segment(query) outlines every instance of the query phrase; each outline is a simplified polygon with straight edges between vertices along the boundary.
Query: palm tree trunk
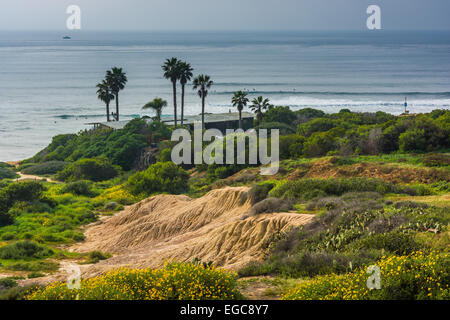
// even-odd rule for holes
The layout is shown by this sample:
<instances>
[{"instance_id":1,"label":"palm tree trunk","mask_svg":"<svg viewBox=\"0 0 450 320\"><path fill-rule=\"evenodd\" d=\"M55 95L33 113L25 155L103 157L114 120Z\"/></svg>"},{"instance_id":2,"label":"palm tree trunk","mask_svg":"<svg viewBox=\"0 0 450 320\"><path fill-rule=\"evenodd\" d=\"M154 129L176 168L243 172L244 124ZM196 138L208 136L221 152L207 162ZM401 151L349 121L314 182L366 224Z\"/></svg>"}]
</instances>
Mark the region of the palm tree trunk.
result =
<instances>
[{"instance_id":1,"label":"palm tree trunk","mask_svg":"<svg viewBox=\"0 0 450 320\"><path fill-rule=\"evenodd\" d=\"M203 131L205 128L205 123L204 119L205 111L205 97L203 92L202 97L202 127Z\"/></svg>"},{"instance_id":2,"label":"palm tree trunk","mask_svg":"<svg viewBox=\"0 0 450 320\"><path fill-rule=\"evenodd\" d=\"M242 129L242 111L243 110L239 109L239 128Z\"/></svg>"},{"instance_id":3,"label":"palm tree trunk","mask_svg":"<svg viewBox=\"0 0 450 320\"><path fill-rule=\"evenodd\" d=\"M258 116L257 114L258 120L258 125L260 126L262 122L262 114L261 109L258 109Z\"/></svg>"},{"instance_id":4,"label":"palm tree trunk","mask_svg":"<svg viewBox=\"0 0 450 320\"><path fill-rule=\"evenodd\" d=\"M176 91L176 81L174 81L172 82L173 86L173 94L174 110L174 127L177 128L177 108Z\"/></svg>"},{"instance_id":5,"label":"palm tree trunk","mask_svg":"<svg viewBox=\"0 0 450 320\"><path fill-rule=\"evenodd\" d=\"M115 97L116 103L116 117L115 115L116 121L119 121L119 95L117 92L115 96L116 98Z\"/></svg>"},{"instance_id":6,"label":"palm tree trunk","mask_svg":"<svg viewBox=\"0 0 450 320\"><path fill-rule=\"evenodd\" d=\"M184 115L184 100L185 90L185 86L186 85L182 84L181 89L181 122L180 120L181 124L181 127L183 127Z\"/></svg>"},{"instance_id":7,"label":"palm tree trunk","mask_svg":"<svg viewBox=\"0 0 450 320\"><path fill-rule=\"evenodd\" d=\"M107 122L110 122L110 115L109 104L111 103L107 102L109 103L106 103L106 108L107 118Z\"/></svg>"}]
</instances>

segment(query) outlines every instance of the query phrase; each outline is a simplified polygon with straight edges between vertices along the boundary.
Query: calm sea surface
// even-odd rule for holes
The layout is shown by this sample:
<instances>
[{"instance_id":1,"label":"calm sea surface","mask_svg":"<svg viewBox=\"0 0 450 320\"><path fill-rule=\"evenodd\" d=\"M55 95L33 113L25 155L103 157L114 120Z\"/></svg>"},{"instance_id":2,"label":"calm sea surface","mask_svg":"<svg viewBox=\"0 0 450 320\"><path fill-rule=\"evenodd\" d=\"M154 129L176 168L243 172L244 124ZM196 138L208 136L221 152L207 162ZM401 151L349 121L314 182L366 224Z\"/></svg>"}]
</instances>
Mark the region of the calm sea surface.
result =
<instances>
[{"instance_id":1,"label":"calm sea surface","mask_svg":"<svg viewBox=\"0 0 450 320\"><path fill-rule=\"evenodd\" d=\"M210 74L215 83L207 100L207 112L228 112L233 91L248 89L252 96L262 95L269 98L273 104L290 106L295 109L311 106L331 113L346 108L356 111L384 111L399 115L402 111L402 103L407 95L411 112L426 112L439 108L450 109L450 32L370 32L283 32L265 33L261 32L205 33L184 32L174 33L103 33L89 32L69 33L73 40L62 40L63 33L51 32L0 32L0 161L24 159L33 155L49 143L52 136L62 133L72 133L87 128L86 122L104 121L104 105L97 100L95 86L104 76L105 70L114 66L123 67L130 81L120 97L122 120L146 114L140 110L143 105L157 96L169 100L169 107L162 112L169 116L171 112L171 84L162 77L161 65L165 59L174 56L189 61L198 73ZM200 113L200 100L188 85L186 101L186 114Z\"/></svg>"}]
</instances>

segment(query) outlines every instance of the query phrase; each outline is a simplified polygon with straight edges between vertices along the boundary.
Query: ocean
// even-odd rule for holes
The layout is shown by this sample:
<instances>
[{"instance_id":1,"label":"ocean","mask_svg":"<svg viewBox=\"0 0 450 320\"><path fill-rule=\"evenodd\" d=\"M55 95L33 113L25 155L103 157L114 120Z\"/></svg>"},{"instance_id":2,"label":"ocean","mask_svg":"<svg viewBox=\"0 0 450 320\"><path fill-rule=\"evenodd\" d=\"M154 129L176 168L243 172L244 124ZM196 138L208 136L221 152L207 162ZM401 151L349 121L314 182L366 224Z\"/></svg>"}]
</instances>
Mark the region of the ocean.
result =
<instances>
[{"instance_id":1,"label":"ocean","mask_svg":"<svg viewBox=\"0 0 450 320\"><path fill-rule=\"evenodd\" d=\"M57 134L77 132L91 127L85 123L105 121L105 106L96 96L96 84L102 80L106 70L114 66L122 67L126 71L129 82L120 94L121 120L152 113L142 111L141 107L155 97L165 98L170 104L162 113L168 116L172 113L171 83L162 76L161 66L166 58L177 57L191 63L195 74L209 74L215 83L207 99L207 113L227 112L232 109L230 101L234 91L248 89L251 98L261 95L270 99L273 104L290 106L294 109L310 107L333 113L345 108L355 111L402 113L405 95L408 99L409 110L415 113L450 107L450 32L394 31L328 32L169 32L2 32L0 37L0 161L20 160L30 157L50 143L52 137ZM200 114L200 99L188 84L186 100L186 114ZM71 36L72 40L62 40L65 35Z\"/></svg>"}]
</instances>

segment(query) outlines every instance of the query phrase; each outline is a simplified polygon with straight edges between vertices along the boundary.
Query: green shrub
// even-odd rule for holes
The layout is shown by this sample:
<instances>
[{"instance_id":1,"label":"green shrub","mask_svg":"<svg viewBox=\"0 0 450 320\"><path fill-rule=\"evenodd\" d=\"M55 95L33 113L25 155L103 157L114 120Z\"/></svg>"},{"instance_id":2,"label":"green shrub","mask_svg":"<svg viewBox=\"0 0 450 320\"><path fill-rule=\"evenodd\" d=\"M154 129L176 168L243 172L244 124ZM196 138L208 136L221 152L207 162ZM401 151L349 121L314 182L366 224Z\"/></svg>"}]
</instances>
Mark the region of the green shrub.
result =
<instances>
[{"instance_id":1,"label":"green shrub","mask_svg":"<svg viewBox=\"0 0 450 320\"><path fill-rule=\"evenodd\" d=\"M8 278L0 278L0 291L7 289L9 289L17 286L17 282L16 279L11 277L6 277Z\"/></svg>"},{"instance_id":2,"label":"green shrub","mask_svg":"<svg viewBox=\"0 0 450 320\"><path fill-rule=\"evenodd\" d=\"M0 168L13 168L13 166L9 164L4 162L0 162Z\"/></svg>"},{"instance_id":3,"label":"green shrub","mask_svg":"<svg viewBox=\"0 0 450 320\"><path fill-rule=\"evenodd\" d=\"M419 245L415 240L413 234L404 232L396 231L392 232L372 235L363 239L354 245L361 247L365 249L377 249L381 250L383 249L389 252L394 253L400 255L405 254L409 254L420 249Z\"/></svg>"},{"instance_id":4,"label":"green shrub","mask_svg":"<svg viewBox=\"0 0 450 320\"><path fill-rule=\"evenodd\" d=\"M429 186L424 184L413 184L408 186L410 187L413 191L414 190L415 195L419 196L423 196L434 195L435 193L433 189Z\"/></svg>"},{"instance_id":5,"label":"green shrub","mask_svg":"<svg viewBox=\"0 0 450 320\"><path fill-rule=\"evenodd\" d=\"M280 135L284 135L291 134L295 133L295 128L285 123L279 122L265 122L260 125L255 127L255 129L265 129L269 130L274 129L278 129L280 134Z\"/></svg>"},{"instance_id":6,"label":"green shrub","mask_svg":"<svg viewBox=\"0 0 450 320\"><path fill-rule=\"evenodd\" d=\"M309 137L310 136L314 133L321 132L326 132L339 125L338 121L326 118L318 118L303 124L298 125L297 132L300 136L301 135Z\"/></svg>"},{"instance_id":7,"label":"green shrub","mask_svg":"<svg viewBox=\"0 0 450 320\"><path fill-rule=\"evenodd\" d=\"M27 168L37 165L37 163L27 162L23 162L17 167L18 171L22 171Z\"/></svg>"},{"instance_id":8,"label":"green shrub","mask_svg":"<svg viewBox=\"0 0 450 320\"><path fill-rule=\"evenodd\" d=\"M14 216L12 213L8 212L1 212L0 210L0 227L6 226L12 224L14 221ZM7 239L2 239L5 240Z\"/></svg>"},{"instance_id":9,"label":"green shrub","mask_svg":"<svg viewBox=\"0 0 450 320\"><path fill-rule=\"evenodd\" d=\"M88 264L93 264L97 263L101 260L105 260L111 257L111 255L110 254L106 254L99 251L93 251L89 253L88 252L85 263Z\"/></svg>"},{"instance_id":10,"label":"green shrub","mask_svg":"<svg viewBox=\"0 0 450 320\"><path fill-rule=\"evenodd\" d=\"M422 162L425 166L434 167L441 167L450 166L450 156L447 154L441 154L437 153L435 154L430 154L425 156Z\"/></svg>"},{"instance_id":11,"label":"green shrub","mask_svg":"<svg viewBox=\"0 0 450 320\"><path fill-rule=\"evenodd\" d=\"M266 182L258 184L253 185L248 194L251 199L252 203L254 204L263 200L266 199L270 191L276 186L276 182L274 182L268 181L270 182Z\"/></svg>"},{"instance_id":12,"label":"green shrub","mask_svg":"<svg viewBox=\"0 0 450 320\"><path fill-rule=\"evenodd\" d=\"M34 271L36 272L30 272L32 273L28 274L28 279L38 278L46 276L45 275L45 274L38 272Z\"/></svg>"},{"instance_id":13,"label":"green shrub","mask_svg":"<svg viewBox=\"0 0 450 320\"><path fill-rule=\"evenodd\" d=\"M45 190L44 186L40 183L32 181L24 181L12 183L0 190L0 227L12 224L14 220L14 216L13 212L9 212L16 202L20 202L29 203L35 202L41 199L44 190Z\"/></svg>"},{"instance_id":14,"label":"green shrub","mask_svg":"<svg viewBox=\"0 0 450 320\"><path fill-rule=\"evenodd\" d=\"M29 241L22 241L8 244L0 248L0 259L10 259L14 260L34 258L44 258L52 255L55 253L51 249L33 242Z\"/></svg>"},{"instance_id":15,"label":"green shrub","mask_svg":"<svg viewBox=\"0 0 450 320\"><path fill-rule=\"evenodd\" d=\"M224 179L229 177L247 167L247 165L236 165L238 164L230 165L220 165L212 164L207 166L207 179L211 182L212 182L218 179Z\"/></svg>"},{"instance_id":16,"label":"green shrub","mask_svg":"<svg viewBox=\"0 0 450 320\"><path fill-rule=\"evenodd\" d=\"M95 159L83 159L76 162L68 166L62 171L57 174L57 179L70 182L72 181L83 180L102 181L111 179L115 177L119 174L120 170L117 166L112 165L108 160L101 158Z\"/></svg>"},{"instance_id":17,"label":"green shrub","mask_svg":"<svg viewBox=\"0 0 450 320\"><path fill-rule=\"evenodd\" d=\"M377 192L381 194L392 193L406 193L415 194L414 190L408 188L397 186L387 182L378 179L356 178L350 178L348 179L303 179L285 182L280 184L270 192L270 196L281 198L282 197L302 201L309 200L318 197L323 197L329 195L336 195L338 196L348 192Z\"/></svg>"},{"instance_id":18,"label":"green shrub","mask_svg":"<svg viewBox=\"0 0 450 320\"><path fill-rule=\"evenodd\" d=\"M48 175L55 174L58 172L63 170L66 165L68 165L68 163L63 161L48 161L50 162L45 162L43 163L30 166L28 166L21 171L25 174L34 175Z\"/></svg>"},{"instance_id":19,"label":"green shrub","mask_svg":"<svg viewBox=\"0 0 450 320\"><path fill-rule=\"evenodd\" d=\"M399 146L401 151L419 151L426 150L427 148L427 142L424 131L423 129L410 129L403 133L399 136Z\"/></svg>"},{"instance_id":20,"label":"green shrub","mask_svg":"<svg viewBox=\"0 0 450 320\"><path fill-rule=\"evenodd\" d=\"M173 194L178 194L188 190L188 180L189 176L187 172L180 167L171 162L167 162L161 163L159 162L152 165L146 170L142 172L139 172L130 177L128 181L128 187L130 192L134 195L149 195L160 192L165 192Z\"/></svg>"},{"instance_id":21,"label":"green shrub","mask_svg":"<svg viewBox=\"0 0 450 320\"><path fill-rule=\"evenodd\" d=\"M264 213L285 212L289 211L292 207L292 205L289 200L274 198L267 198L253 205L249 212L250 215L255 215Z\"/></svg>"},{"instance_id":22,"label":"green shrub","mask_svg":"<svg viewBox=\"0 0 450 320\"><path fill-rule=\"evenodd\" d=\"M1 237L2 240L7 241L15 239L16 235L15 233L11 232L5 232L7 233L3 233ZM1 222L0 224L1 226Z\"/></svg>"},{"instance_id":23,"label":"green shrub","mask_svg":"<svg viewBox=\"0 0 450 320\"><path fill-rule=\"evenodd\" d=\"M275 107L269 107L269 108L263 115L263 123L272 123L276 122L285 124L291 126L297 117L295 113L287 106L277 106Z\"/></svg>"},{"instance_id":24,"label":"green shrub","mask_svg":"<svg viewBox=\"0 0 450 320\"><path fill-rule=\"evenodd\" d=\"M109 202L105 204L104 209L108 211L112 211L116 210L119 206L119 203L112 201L113 202Z\"/></svg>"},{"instance_id":25,"label":"green shrub","mask_svg":"<svg viewBox=\"0 0 450 320\"><path fill-rule=\"evenodd\" d=\"M92 186L92 182L91 182L87 180L78 180L80 181L71 182L67 183L61 190L62 193L71 193L75 195L88 196L94 196L97 194L93 191Z\"/></svg>"},{"instance_id":26,"label":"green shrub","mask_svg":"<svg viewBox=\"0 0 450 320\"><path fill-rule=\"evenodd\" d=\"M8 168L0 167L0 180L5 179L13 179L18 177L17 173L12 170Z\"/></svg>"},{"instance_id":27,"label":"green shrub","mask_svg":"<svg viewBox=\"0 0 450 320\"><path fill-rule=\"evenodd\" d=\"M297 122L302 123L308 122L316 118L320 118L325 116L326 115L323 111L315 109L309 108L305 108L295 111L295 113L297 117Z\"/></svg>"},{"instance_id":28,"label":"green shrub","mask_svg":"<svg viewBox=\"0 0 450 320\"><path fill-rule=\"evenodd\" d=\"M161 151L159 161L162 162L167 162L171 161L171 152L172 152L171 148L167 148Z\"/></svg>"},{"instance_id":29,"label":"green shrub","mask_svg":"<svg viewBox=\"0 0 450 320\"><path fill-rule=\"evenodd\" d=\"M280 148L279 152L280 154L280 158L282 159L297 158L301 156L303 152L303 147L305 140L305 138L301 136L293 134L288 135L280 136L279 144Z\"/></svg>"},{"instance_id":30,"label":"green shrub","mask_svg":"<svg viewBox=\"0 0 450 320\"><path fill-rule=\"evenodd\" d=\"M327 155L327 153L331 151L335 151L337 147L336 138L332 135L327 132L323 132L319 133L314 133L304 142L303 147L303 152L306 156L311 157L317 157Z\"/></svg>"},{"instance_id":31,"label":"green shrub","mask_svg":"<svg viewBox=\"0 0 450 320\"><path fill-rule=\"evenodd\" d=\"M37 287L33 285L34 286L29 286L21 287L17 286L9 289L4 290L0 290L0 300L10 300L8 301L17 300L24 300L25 296L29 294L30 290L31 290Z\"/></svg>"},{"instance_id":32,"label":"green shrub","mask_svg":"<svg viewBox=\"0 0 450 320\"><path fill-rule=\"evenodd\" d=\"M30 202L41 199L42 196L45 189L42 183L37 182L33 181L22 181L9 184L6 188L0 190L0 200L5 200L10 207L15 201Z\"/></svg>"},{"instance_id":33,"label":"green shrub","mask_svg":"<svg viewBox=\"0 0 450 320\"><path fill-rule=\"evenodd\" d=\"M373 261L381 257L383 253L375 251L369 251L357 254L332 252L323 251L313 252L304 249L299 252L285 256L273 256L265 262L253 262L240 269L238 273L241 277L264 275L281 275L285 277L293 277L298 278L307 277L311 277L333 273L341 273L350 272L352 268L357 268Z\"/></svg>"},{"instance_id":34,"label":"green shrub","mask_svg":"<svg viewBox=\"0 0 450 320\"><path fill-rule=\"evenodd\" d=\"M223 166L216 168L214 171L214 176L218 178L219 179L224 179L228 177L229 176L235 172L233 171L229 172L231 171L227 168L227 167Z\"/></svg>"}]
</instances>

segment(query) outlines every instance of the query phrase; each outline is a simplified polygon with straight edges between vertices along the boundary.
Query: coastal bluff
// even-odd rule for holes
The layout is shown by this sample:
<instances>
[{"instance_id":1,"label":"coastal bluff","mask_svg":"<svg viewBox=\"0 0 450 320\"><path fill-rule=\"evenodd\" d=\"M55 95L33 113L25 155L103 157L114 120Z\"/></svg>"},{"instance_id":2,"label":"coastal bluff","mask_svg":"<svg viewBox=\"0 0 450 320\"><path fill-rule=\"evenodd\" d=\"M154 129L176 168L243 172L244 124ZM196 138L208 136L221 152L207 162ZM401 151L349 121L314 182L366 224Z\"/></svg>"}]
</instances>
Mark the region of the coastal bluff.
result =
<instances>
[{"instance_id":1,"label":"coastal bluff","mask_svg":"<svg viewBox=\"0 0 450 320\"><path fill-rule=\"evenodd\" d=\"M184 195L159 195L151 197L127 208L118 214L88 226L85 232L86 240L69 249L81 253L99 250L110 253L114 256L93 265L80 265L84 278L98 275L112 269L127 266L134 268L160 267L168 260L191 261L196 258L206 262L212 261L216 265L229 269L237 270L251 261L263 259L268 243L272 237L278 233L287 231L289 228L309 223L314 219L314 215L286 212L263 214L247 217L251 204L247 187L228 187L213 190L202 197L194 199ZM51 277L64 281L65 269L61 268L59 274Z\"/></svg>"}]
</instances>

